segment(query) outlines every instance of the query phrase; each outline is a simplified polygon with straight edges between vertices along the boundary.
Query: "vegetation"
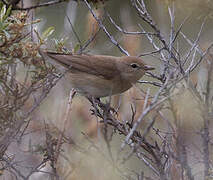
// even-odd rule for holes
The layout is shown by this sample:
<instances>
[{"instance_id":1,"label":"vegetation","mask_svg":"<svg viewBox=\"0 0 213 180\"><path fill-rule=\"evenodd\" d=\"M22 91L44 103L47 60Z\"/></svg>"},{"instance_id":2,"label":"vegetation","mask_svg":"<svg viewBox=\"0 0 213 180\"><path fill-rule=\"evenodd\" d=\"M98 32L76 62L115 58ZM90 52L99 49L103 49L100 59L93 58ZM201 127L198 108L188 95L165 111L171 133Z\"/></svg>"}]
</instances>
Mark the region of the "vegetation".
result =
<instances>
[{"instance_id":1,"label":"vegetation","mask_svg":"<svg viewBox=\"0 0 213 180\"><path fill-rule=\"evenodd\" d=\"M209 1L153 1L135 0L118 2L110 1L90 1L84 0L75 2L80 8L75 7L76 16L72 20L68 14L64 16L68 23L63 29L63 33L67 27L73 33L69 36L51 41L55 27L45 27L43 32L37 29L43 21L33 16L45 7L45 13L56 5L61 7L64 3L68 4L72 2L62 0L26 5L26 1L8 1L2 0L0 4L0 146L0 174L2 179L102 179L160 179L164 180L195 179L211 179L213 175L212 170L212 130L213 108L213 59L212 49L213 43L211 27L212 12L211 8L213 4ZM133 88L122 96L96 100L83 97L74 97L75 93L72 89L69 96L64 88L67 84L64 78L65 73L60 72L43 60L37 51L43 46L58 52L86 53L90 49L104 54L119 55L137 55L156 67L155 73L146 73L146 79L139 81L139 86ZM110 10L120 5L120 12L113 13ZM85 14L84 19L86 26L79 18L81 13ZM202 5L206 12L196 9ZM160 13L162 19L155 14L158 9Z\"/></svg>"}]
</instances>

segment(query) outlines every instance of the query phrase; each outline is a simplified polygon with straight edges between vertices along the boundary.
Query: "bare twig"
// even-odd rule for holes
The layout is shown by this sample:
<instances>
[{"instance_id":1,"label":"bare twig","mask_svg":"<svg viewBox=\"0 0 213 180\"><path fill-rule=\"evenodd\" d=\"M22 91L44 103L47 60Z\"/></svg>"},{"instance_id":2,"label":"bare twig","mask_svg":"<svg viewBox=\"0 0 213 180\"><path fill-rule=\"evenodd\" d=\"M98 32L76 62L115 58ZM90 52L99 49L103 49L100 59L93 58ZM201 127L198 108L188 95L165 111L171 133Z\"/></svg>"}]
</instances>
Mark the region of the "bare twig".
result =
<instances>
[{"instance_id":1,"label":"bare twig","mask_svg":"<svg viewBox=\"0 0 213 180\"><path fill-rule=\"evenodd\" d=\"M129 56L129 53L123 48L121 46L115 39L107 30L106 28L103 24L101 20L101 19L98 18L98 17L93 10L87 0L84 0L85 3L93 16L98 23L100 28L102 29L109 38L112 43L119 48L120 51L126 55Z\"/></svg>"},{"instance_id":2,"label":"bare twig","mask_svg":"<svg viewBox=\"0 0 213 180\"><path fill-rule=\"evenodd\" d=\"M163 102L169 98L169 97L162 98L159 102L158 99L160 94L166 87L168 83L170 78L168 77L165 83L164 84L155 95L150 105L143 110L141 114L137 120L134 124L132 128L128 134L125 139L125 141L122 145L121 148L123 149L126 143L128 143L135 130L136 130L138 126L147 114L156 107Z\"/></svg>"},{"instance_id":3,"label":"bare twig","mask_svg":"<svg viewBox=\"0 0 213 180\"><path fill-rule=\"evenodd\" d=\"M56 154L55 161L57 162L60 152L60 150L62 143L63 133L67 132L66 131L67 123L69 119L69 113L70 115L72 101L76 93L76 92L73 88L70 92L70 93L69 97L66 111L65 116L64 124L63 125L63 129L62 133L60 133L56 147L56 152L55 150Z\"/></svg>"},{"instance_id":4,"label":"bare twig","mask_svg":"<svg viewBox=\"0 0 213 180\"><path fill-rule=\"evenodd\" d=\"M80 46L80 52L82 52L82 44L80 38L74 28L70 19L68 15L66 15L68 21L75 36Z\"/></svg>"},{"instance_id":5,"label":"bare twig","mask_svg":"<svg viewBox=\"0 0 213 180\"><path fill-rule=\"evenodd\" d=\"M108 12L107 11L107 15L111 22L115 27L117 30L124 34L131 35L147 35L145 34L151 35L155 35L155 33L148 32L142 31L127 31L123 29L119 26L117 25Z\"/></svg>"},{"instance_id":6,"label":"bare twig","mask_svg":"<svg viewBox=\"0 0 213 180\"><path fill-rule=\"evenodd\" d=\"M27 7L25 8L13 7L14 10L24 10L22 11L34 9L42 7L45 7L57 4L67 1L65 0L53 0L55 1L51 1L46 3L40 4L33 6Z\"/></svg>"},{"instance_id":7,"label":"bare twig","mask_svg":"<svg viewBox=\"0 0 213 180\"><path fill-rule=\"evenodd\" d=\"M182 65L184 66L187 61L189 58L189 57L198 44L201 34L202 31L206 21L206 17L202 23L201 28L200 26L200 31L198 33L196 40L195 39L194 43L191 48L188 52L185 57L182 61Z\"/></svg>"},{"instance_id":8,"label":"bare twig","mask_svg":"<svg viewBox=\"0 0 213 180\"><path fill-rule=\"evenodd\" d=\"M139 80L138 83L150 84L155 86L160 87L162 86L162 84L157 82L147 81L143 80Z\"/></svg>"}]
</instances>

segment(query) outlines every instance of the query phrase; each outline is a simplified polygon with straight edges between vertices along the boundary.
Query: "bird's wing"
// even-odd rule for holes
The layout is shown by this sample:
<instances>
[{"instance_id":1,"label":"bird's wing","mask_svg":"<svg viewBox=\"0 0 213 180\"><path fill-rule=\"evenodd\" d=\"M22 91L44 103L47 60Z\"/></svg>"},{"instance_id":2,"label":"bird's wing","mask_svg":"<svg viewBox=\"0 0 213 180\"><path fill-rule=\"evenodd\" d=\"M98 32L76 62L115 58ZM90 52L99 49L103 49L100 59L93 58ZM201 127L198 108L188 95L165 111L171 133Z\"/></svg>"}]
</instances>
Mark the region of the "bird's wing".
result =
<instances>
[{"instance_id":1,"label":"bird's wing","mask_svg":"<svg viewBox=\"0 0 213 180\"><path fill-rule=\"evenodd\" d=\"M115 58L110 56L88 55L81 55L63 54L50 52L46 52L48 56L52 59L56 61L62 65L67 68L70 68L73 73L83 72L94 75L103 77L104 79L108 79L108 80L112 79L116 76L119 75L119 70L117 69L116 62L111 58Z\"/></svg>"}]
</instances>

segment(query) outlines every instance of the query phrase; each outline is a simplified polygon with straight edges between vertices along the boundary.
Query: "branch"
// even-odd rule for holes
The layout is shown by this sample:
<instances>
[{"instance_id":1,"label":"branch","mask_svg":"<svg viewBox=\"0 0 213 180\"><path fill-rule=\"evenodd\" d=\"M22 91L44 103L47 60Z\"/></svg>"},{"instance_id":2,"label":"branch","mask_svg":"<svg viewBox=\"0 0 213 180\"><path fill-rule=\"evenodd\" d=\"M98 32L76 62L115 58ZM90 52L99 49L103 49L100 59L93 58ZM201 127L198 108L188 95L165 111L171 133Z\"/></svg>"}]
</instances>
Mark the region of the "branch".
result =
<instances>
[{"instance_id":1,"label":"branch","mask_svg":"<svg viewBox=\"0 0 213 180\"><path fill-rule=\"evenodd\" d=\"M99 26L105 33L109 38L112 43L116 46L117 46L120 51L126 55L129 56L129 54L125 49L120 46L120 45L115 39L107 30L105 26L103 24L101 20L101 19L98 18L98 17L93 10L87 0L84 0L84 1L88 8L91 13L97 22L98 22Z\"/></svg>"},{"instance_id":2,"label":"branch","mask_svg":"<svg viewBox=\"0 0 213 180\"><path fill-rule=\"evenodd\" d=\"M115 23L113 19L111 17L107 11L107 15L111 22L115 27L117 30L125 34L132 35L146 35L147 34L152 35L156 35L156 33L147 32L143 31L139 32L141 31L136 31L130 32L132 31L127 31L123 29Z\"/></svg>"},{"instance_id":3,"label":"branch","mask_svg":"<svg viewBox=\"0 0 213 180\"><path fill-rule=\"evenodd\" d=\"M51 1L46 3L40 4L37 5L24 8L17 7L13 7L14 10L21 10L22 11L34 9L38 8L43 7L49 6L57 4L68 1L66 0L54 0L56 1Z\"/></svg>"}]
</instances>

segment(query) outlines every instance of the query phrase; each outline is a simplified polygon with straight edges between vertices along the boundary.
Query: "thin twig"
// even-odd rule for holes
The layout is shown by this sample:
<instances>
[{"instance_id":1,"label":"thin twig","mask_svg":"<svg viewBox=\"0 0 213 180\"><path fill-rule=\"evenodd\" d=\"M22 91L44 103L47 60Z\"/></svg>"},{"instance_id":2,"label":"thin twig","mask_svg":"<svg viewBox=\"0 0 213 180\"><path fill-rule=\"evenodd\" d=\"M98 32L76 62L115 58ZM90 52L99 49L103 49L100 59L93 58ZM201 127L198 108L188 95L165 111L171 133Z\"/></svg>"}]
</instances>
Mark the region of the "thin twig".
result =
<instances>
[{"instance_id":1,"label":"thin twig","mask_svg":"<svg viewBox=\"0 0 213 180\"><path fill-rule=\"evenodd\" d=\"M109 14L107 11L107 15L111 22L115 27L117 30L125 34L132 35L144 35L148 34L151 35L155 35L155 33L148 32L142 31L127 31L123 29L115 23L115 22Z\"/></svg>"},{"instance_id":2,"label":"thin twig","mask_svg":"<svg viewBox=\"0 0 213 180\"><path fill-rule=\"evenodd\" d=\"M202 31L206 21L206 18L205 18L201 25L200 30L198 33L197 37L193 44L191 48L188 52L185 57L182 61L182 66L184 66L187 61L189 58L189 57L198 44Z\"/></svg>"},{"instance_id":3,"label":"thin twig","mask_svg":"<svg viewBox=\"0 0 213 180\"><path fill-rule=\"evenodd\" d=\"M159 87L163 86L162 85L161 83L149 81L144 80L140 80L136 82L144 84L149 84Z\"/></svg>"},{"instance_id":4,"label":"thin twig","mask_svg":"<svg viewBox=\"0 0 213 180\"><path fill-rule=\"evenodd\" d=\"M80 50L82 53L82 43L79 36L78 35L74 28L74 26L73 26L71 21L68 15L66 15L66 16L68 20L72 30L80 46Z\"/></svg>"},{"instance_id":5,"label":"thin twig","mask_svg":"<svg viewBox=\"0 0 213 180\"><path fill-rule=\"evenodd\" d=\"M57 4L68 1L66 0L54 0L56 1L51 1L46 3L40 4L33 6L27 7L25 8L13 7L14 10L21 10L22 11L34 9L38 8L43 7L49 6Z\"/></svg>"},{"instance_id":6,"label":"thin twig","mask_svg":"<svg viewBox=\"0 0 213 180\"><path fill-rule=\"evenodd\" d=\"M90 44L91 43L93 42L97 35L100 31L101 27L100 29L100 26L96 33L91 35L91 36L84 45L83 44L80 52L80 49L77 53L77 54L80 53L86 49Z\"/></svg>"},{"instance_id":7,"label":"thin twig","mask_svg":"<svg viewBox=\"0 0 213 180\"><path fill-rule=\"evenodd\" d=\"M61 135L59 136L58 141L56 147L56 151L55 149L56 154L55 161L57 162L60 152L60 148L62 144L63 134L64 133L65 133L66 131L67 123L69 119L69 115L71 111L71 107L72 101L76 93L76 92L73 88L70 92L70 93L69 97L66 111L65 116L65 118L63 126L63 131L61 132L64 132L59 134Z\"/></svg>"},{"instance_id":8,"label":"thin twig","mask_svg":"<svg viewBox=\"0 0 213 180\"><path fill-rule=\"evenodd\" d=\"M84 0L84 1L88 8L91 13L97 22L98 22L99 26L105 33L109 38L112 43L119 48L120 51L126 55L129 56L129 53L122 47L121 46L115 39L107 30L105 26L103 24L101 20L101 19L98 18L98 17L93 10L87 0Z\"/></svg>"},{"instance_id":9,"label":"thin twig","mask_svg":"<svg viewBox=\"0 0 213 180\"><path fill-rule=\"evenodd\" d=\"M121 146L122 150L124 148L125 144L129 141L132 136L134 132L137 128L146 115L152 110L160 104L169 98L170 96L163 98L162 99L158 101L159 96L161 92L165 89L169 81L170 77L169 76L164 84L155 95L150 105L143 110L141 114L137 120L134 124L132 128L128 134L125 139L125 141Z\"/></svg>"}]
</instances>

